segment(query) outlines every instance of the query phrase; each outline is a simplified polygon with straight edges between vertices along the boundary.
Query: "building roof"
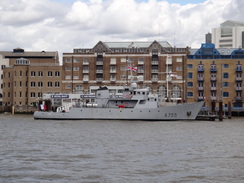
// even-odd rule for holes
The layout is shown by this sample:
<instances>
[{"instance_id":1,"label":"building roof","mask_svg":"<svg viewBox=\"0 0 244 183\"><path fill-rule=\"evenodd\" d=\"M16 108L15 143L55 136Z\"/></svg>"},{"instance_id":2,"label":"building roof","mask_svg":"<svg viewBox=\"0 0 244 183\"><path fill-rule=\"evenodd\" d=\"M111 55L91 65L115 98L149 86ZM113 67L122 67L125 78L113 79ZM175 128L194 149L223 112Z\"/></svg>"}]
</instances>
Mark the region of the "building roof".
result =
<instances>
[{"instance_id":1,"label":"building roof","mask_svg":"<svg viewBox=\"0 0 244 183\"><path fill-rule=\"evenodd\" d=\"M225 48L215 48L215 45L211 43L203 43L199 49L191 49L189 50L190 52L187 57L189 59L235 59L244 59L244 51L243 49Z\"/></svg>"},{"instance_id":2,"label":"building roof","mask_svg":"<svg viewBox=\"0 0 244 183\"><path fill-rule=\"evenodd\" d=\"M58 52L56 51L27 51L27 53L24 49L20 48L16 48L14 49L12 50L14 51L0 51L0 54L4 56L5 57L13 58L28 57L26 58L31 57L57 57L58 59Z\"/></svg>"},{"instance_id":3,"label":"building roof","mask_svg":"<svg viewBox=\"0 0 244 183\"><path fill-rule=\"evenodd\" d=\"M244 26L244 22L235 21L229 20L226 21L222 23L221 22L221 27L224 26L232 26L230 27L235 26Z\"/></svg>"},{"instance_id":4,"label":"building roof","mask_svg":"<svg viewBox=\"0 0 244 183\"><path fill-rule=\"evenodd\" d=\"M235 50L237 49L229 48L217 48L216 50L222 55L231 55L231 53ZM197 49L193 48L195 49L190 49L190 51L189 55L195 55L196 53L199 49Z\"/></svg>"},{"instance_id":5,"label":"building roof","mask_svg":"<svg viewBox=\"0 0 244 183\"><path fill-rule=\"evenodd\" d=\"M103 42L103 44L104 44L109 48L147 48L154 42L150 41L137 41L133 42ZM166 41L156 41L163 47L173 47Z\"/></svg>"}]
</instances>

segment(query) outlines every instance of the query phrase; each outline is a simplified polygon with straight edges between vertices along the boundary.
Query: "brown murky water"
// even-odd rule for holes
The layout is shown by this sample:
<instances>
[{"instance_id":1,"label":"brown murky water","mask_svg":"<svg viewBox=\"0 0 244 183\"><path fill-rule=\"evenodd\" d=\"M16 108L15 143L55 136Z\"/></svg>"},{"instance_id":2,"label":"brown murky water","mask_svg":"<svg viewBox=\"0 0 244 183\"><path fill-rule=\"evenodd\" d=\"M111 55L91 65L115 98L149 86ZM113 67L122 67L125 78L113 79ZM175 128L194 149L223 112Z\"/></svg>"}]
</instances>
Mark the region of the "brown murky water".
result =
<instances>
[{"instance_id":1,"label":"brown murky water","mask_svg":"<svg viewBox=\"0 0 244 183\"><path fill-rule=\"evenodd\" d=\"M146 182L170 182L174 183L191 182L212 182L216 183L231 182L239 183L244 182L244 118L239 118L227 119L222 122L217 121L213 122L206 121L162 122L128 121L55 121L35 120L29 115L17 115L11 116L4 114L0 114L0 182L22 183L42 183L50 182L54 183L79 182L102 182L106 183L129 182L137 183Z\"/></svg>"}]
</instances>

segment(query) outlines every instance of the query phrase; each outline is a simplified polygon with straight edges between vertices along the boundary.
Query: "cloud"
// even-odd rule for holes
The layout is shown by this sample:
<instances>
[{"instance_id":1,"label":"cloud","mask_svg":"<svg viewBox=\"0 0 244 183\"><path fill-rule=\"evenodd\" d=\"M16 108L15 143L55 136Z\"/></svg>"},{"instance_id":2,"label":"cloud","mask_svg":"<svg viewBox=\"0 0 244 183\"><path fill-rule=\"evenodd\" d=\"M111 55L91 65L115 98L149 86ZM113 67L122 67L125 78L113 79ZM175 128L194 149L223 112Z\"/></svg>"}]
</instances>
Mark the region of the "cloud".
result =
<instances>
[{"instance_id":1,"label":"cloud","mask_svg":"<svg viewBox=\"0 0 244 183\"><path fill-rule=\"evenodd\" d=\"M162 40L167 41L172 45L179 47L184 47L189 46L199 48L201 43L205 41L205 34L211 31L212 28L217 27L223 22L228 19L242 21L241 12L243 12L244 2L239 0L207 0L203 3L182 5L178 4L172 4L166 1L162 1L150 0L146 1L124 0L77 0L72 3L63 1L45 0L38 1L34 0L0 0L0 50L11 50L16 47L21 47L27 50L42 50L59 51L59 53L68 52L72 52L73 48L86 47L92 47L99 41L145 41Z\"/></svg>"}]
</instances>

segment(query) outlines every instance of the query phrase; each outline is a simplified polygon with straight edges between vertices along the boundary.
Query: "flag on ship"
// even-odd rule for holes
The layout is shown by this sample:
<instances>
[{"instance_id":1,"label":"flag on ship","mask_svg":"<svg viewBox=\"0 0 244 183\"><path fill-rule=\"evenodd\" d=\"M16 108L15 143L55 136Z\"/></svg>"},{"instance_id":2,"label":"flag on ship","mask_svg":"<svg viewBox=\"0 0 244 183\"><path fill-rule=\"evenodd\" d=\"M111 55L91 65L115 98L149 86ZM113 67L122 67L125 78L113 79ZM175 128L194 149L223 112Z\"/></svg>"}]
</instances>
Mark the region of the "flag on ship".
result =
<instances>
[{"instance_id":1,"label":"flag on ship","mask_svg":"<svg viewBox=\"0 0 244 183\"><path fill-rule=\"evenodd\" d=\"M139 69L137 67L133 67L129 66L128 65L127 70L136 71Z\"/></svg>"},{"instance_id":2,"label":"flag on ship","mask_svg":"<svg viewBox=\"0 0 244 183\"><path fill-rule=\"evenodd\" d=\"M177 75L172 73L170 73L170 77L177 77Z\"/></svg>"}]
</instances>

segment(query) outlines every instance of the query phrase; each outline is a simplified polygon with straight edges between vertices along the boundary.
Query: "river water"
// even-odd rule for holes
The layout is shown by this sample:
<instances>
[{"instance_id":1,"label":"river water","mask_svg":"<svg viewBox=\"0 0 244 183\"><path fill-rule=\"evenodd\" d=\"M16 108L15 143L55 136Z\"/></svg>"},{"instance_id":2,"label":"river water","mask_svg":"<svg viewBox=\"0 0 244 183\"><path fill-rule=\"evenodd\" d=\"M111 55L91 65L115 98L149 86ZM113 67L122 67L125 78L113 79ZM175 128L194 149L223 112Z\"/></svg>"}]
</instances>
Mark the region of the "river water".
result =
<instances>
[{"instance_id":1,"label":"river water","mask_svg":"<svg viewBox=\"0 0 244 183\"><path fill-rule=\"evenodd\" d=\"M123 182L139 183L143 182L150 183L162 182L177 183L194 182L199 183L203 182L216 183L230 182L239 183L244 182L244 118L239 118L226 119L222 122L199 121L157 122L133 121L101 121L97 120L91 121L84 120L76 121L62 121L34 120L31 115L16 115L12 116L5 114L0 114L0 183L7 183L79 183L125 183Z\"/></svg>"}]
</instances>

